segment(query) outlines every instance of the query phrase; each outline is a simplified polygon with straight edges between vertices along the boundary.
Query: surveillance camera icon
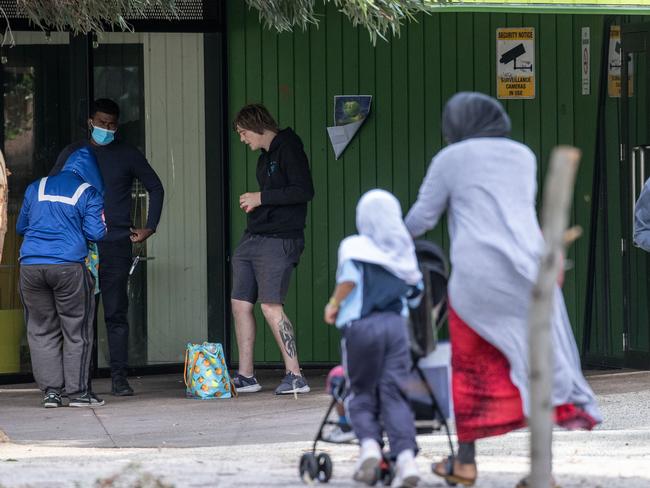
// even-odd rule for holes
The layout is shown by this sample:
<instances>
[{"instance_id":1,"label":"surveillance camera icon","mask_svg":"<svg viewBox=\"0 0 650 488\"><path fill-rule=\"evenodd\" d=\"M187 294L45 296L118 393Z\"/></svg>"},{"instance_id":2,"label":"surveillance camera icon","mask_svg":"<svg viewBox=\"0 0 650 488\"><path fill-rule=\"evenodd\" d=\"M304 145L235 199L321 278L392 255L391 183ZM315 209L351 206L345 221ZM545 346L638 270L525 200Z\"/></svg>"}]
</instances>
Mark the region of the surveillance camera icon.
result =
<instances>
[{"instance_id":1,"label":"surveillance camera icon","mask_svg":"<svg viewBox=\"0 0 650 488\"><path fill-rule=\"evenodd\" d=\"M522 42L502 55L499 61L502 64L507 64L514 61L514 69L519 70L529 70L532 72L533 68L531 62L524 62L524 65L517 65L517 58L521 56L527 52Z\"/></svg>"}]
</instances>

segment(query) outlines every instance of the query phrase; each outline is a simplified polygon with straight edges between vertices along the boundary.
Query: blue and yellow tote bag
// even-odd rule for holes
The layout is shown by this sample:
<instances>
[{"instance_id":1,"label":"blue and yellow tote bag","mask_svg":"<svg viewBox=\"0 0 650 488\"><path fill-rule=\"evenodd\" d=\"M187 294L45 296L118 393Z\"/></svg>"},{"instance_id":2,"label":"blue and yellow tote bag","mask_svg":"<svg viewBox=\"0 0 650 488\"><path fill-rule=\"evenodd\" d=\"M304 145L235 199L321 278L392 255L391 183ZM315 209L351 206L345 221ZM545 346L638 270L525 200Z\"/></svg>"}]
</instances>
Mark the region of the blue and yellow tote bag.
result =
<instances>
[{"instance_id":1,"label":"blue and yellow tote bag","mask_svg":"<svg viewBox=\"0 0 650 488\"><path fill-rule=\"evenodd\" d=\"M236 391L230 377L226 364L221 343L211 343L205 342L201 344L188 343L186 347L184 377L186 388L186 396L190 398L207 400L211 399L230 398L236 395Z\"/></svg>"}]
</instances>

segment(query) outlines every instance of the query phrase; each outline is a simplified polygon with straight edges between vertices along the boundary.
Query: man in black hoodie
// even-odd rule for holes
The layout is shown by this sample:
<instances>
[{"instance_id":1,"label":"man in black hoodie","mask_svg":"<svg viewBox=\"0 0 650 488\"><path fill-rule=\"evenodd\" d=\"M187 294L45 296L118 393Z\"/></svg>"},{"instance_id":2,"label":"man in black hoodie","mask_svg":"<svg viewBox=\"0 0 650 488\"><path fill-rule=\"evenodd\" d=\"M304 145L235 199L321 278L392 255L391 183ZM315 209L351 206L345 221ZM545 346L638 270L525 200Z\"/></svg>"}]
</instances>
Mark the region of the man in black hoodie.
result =
<instances>
[{"instance_id":1,"label":"man in black hoodie","mask_svg":"<svg viewBox=\"0 0 650 488\"><path fill-rule=\"evenodd\" d=\"M247 144L252 151L261 150L255 172L261 191L244 193L239 198L240 208L247 213L247 228L232 257L233 281L231 300L239 353L239 371L233 380L239 392L254 392L262 389L254 375L253 358L256 324L253 313L254 305L259 300L263 314L273 333L285 363L286 374L274 393L279 394L308 393L310 389L300 370L293 327L285 313L283 307L292 271L297 264L304 248L304 232L308 202L313 198L314 190L307 157L300 139L290 127L280 131L276 122L263 105L255 104L243 107L235 117L234 128L239 135L241 142Z\"/></svg>"}]
</instances>

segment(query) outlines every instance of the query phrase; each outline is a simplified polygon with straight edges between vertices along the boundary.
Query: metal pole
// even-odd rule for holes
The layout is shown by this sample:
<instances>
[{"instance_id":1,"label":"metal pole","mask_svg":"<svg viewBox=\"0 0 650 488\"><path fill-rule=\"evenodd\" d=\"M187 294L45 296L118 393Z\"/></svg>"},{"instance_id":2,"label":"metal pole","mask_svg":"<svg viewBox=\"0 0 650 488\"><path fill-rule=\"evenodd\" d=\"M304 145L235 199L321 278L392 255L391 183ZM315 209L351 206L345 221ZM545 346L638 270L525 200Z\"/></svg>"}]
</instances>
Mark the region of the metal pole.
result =
<instances>
[{"instance_id":1,"label":"metal pole","mask_svg":"<svg viewBox=\"0 0 650 488\"><path fill-rule=\"evenodd\" d=\"M542 214L542 232L546 243L536 284L533 290L531 307L529 312L530 394L530 415L529 419L531 435L530 448L531 462L530 487L535 488L550 488L552 478L552 447L553 407L552 403L553 363L551 318L553 307L553 297L565 247L565 235L573 194L574 183L581 151L573 147L561 146L555 148L551 156L550 167L544 187Z\"/></svg>"}]
</instances>

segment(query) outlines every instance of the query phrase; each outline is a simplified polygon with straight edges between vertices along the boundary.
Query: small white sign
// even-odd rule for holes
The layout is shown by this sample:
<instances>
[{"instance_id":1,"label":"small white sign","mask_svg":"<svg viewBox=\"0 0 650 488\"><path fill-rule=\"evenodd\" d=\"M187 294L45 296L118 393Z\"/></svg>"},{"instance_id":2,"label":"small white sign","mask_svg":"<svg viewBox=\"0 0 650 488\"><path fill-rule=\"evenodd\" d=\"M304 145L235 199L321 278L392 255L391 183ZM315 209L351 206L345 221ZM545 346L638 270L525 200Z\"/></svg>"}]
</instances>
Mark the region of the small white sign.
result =
<instances>
[{"instance_id":1,"label":"small white sign","mask_svg":"<svg viewBox=\"0 0 650 488\"><path fill-rule=\"evenodd\" d=\"M582 80L582 95L590 95L590 27L583 27L582 30L581 44L582 62L581 66Z\"/></svg>"},{"instance_id":2,"label":"small white sign","mask_svg":"<svg viewBox=\"0 0 650 488\"><path fill-rule=\"evenodd\" d=\"M499 28L496 33L497 97L501 99L530 99L535 98L535 33L533 27L522 27L520 28Z\"/></svg>"}]
</instances>

